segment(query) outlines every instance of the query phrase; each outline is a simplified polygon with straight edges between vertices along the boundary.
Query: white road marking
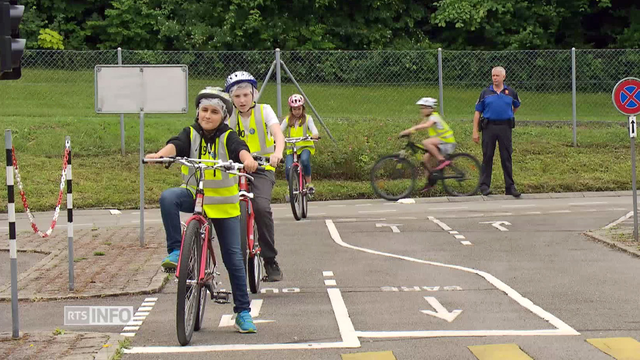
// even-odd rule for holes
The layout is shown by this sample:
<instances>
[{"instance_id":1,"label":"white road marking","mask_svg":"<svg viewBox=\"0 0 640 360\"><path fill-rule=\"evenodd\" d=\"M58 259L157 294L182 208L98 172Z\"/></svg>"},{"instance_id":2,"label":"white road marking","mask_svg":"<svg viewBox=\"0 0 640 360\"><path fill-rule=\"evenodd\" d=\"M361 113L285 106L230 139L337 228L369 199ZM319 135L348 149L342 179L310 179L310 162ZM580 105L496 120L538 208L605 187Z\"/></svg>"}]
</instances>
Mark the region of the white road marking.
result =
<instances>
[{"instance_id":1,"label":"white road marking","mask_svg":"<svg viewBox=\"0 0 640 360\"><path fill-rule=\"evenodd\" d=\"M429 210L452 210L467 209L470 207L466 206L460 206L458 207L430 207Z\"/></svg>"},{"instance_id":2,"label":"white road marking","mask_svg":"<svg viewBox=\"0 0 640 360\"><path fill-rule=\"evenodd\" d=\"M331 271L323 271L323 276L326 277L333 277L334 275L335 274Z\"/></svg>"},{"instance_id":3,"label":"white road marking","mask_svg":"<svg viewBox=\"0 0 640 360\"><path fill-rule=\"evenodd\" d=\"M455 235L453 236L457 239L465 239L467 238L463 235Z\"/></svg>"},{"instance_id":4,"label":"white road marking","mask_svg":"<svg viewBox=\"0 0 640 360\"><path fill-rule=\"evenodd\" d=\"M328 205L328 207L346 207L346 205Z\"/></svg>"},{"instance_id":5,"label":"white road marking","mask_svg":"<svg viewBox=\"0 0 640 360\"><path fill-rule=\"evenodd\" d=\"M633 211L630 211L625 215L621 217L615 221L602 228L604 229L608 229L614 226L615 226L631 217L633 215Z\"/></svg>"},{"instance_id":6,"label":"white road marking","mask_svg":"<svg viewBox=\"0 0 640 360\"><path fill-rule=\"evenodd\" d=\"M145 223L150 222L148 223L160 222L163 220L161 219L145 219ZM132 220L131 223L140 223L140 220Z\"/></svg>"},{"instance_id":7,"label":"white road marking","mask_svg":"<svg viewBox=\"0 0 640 360\"><path fill-rule=\"evenodd\" d=\"M430 310L421 310L422 313L430 315L447 321L450 323L459 315L462 313L462 310L454 310L450 312L434 297L426 297L425 295L424 299L428 301L431 306L436 310L435 312Z\"/></svg>"},{"instance_id":8,"label":"white road marking","mask_svg":"<svg viewBox=\"0 0 640 360\"><path fill-rule=\"evenodd\" d=\"M593 205L602 204L606 204L609 202L580 202L576 203L570 203L567 205L574 206Z\"/></svg>"},{"instance_id":9,"label":"white road marking","mask_svg":"<svg viewBox=\"0 0 640 360\"><path fill-rule=\"evenodd\" d=\"M397 217L397 219L406 220L417 220L417 218L415 217Z\"/></svg>"},{"instance_id":10,"label":"white road marking","mask_svg":"<svg viewBox=\"0 0 640 360\"><path fill-rule=\"evenodd\" d=\"M537 211L534 211L530 212L526 212L523 214L536 215L542 214L542 212Z\"/></svg>"},{"instance_id":11,"label":"white road marking","mask_svg":"<svg viewBox=\"0 0 640 360\"><path fill-rule=\"evenodd\" d=\"M570 210L554 210L552 211L547 212L549 213L569 213L572 211Z\"/></svg>"},{"instance_id":12,"label":"white road marking","mask_svg":"<svg viewBox=\"0 0 640 360\"><path fill-rule=\"evenodd\" d=\"M123 332L119 334L126 337L133 337L137 334L135 333L127 332Z\"/></svg>"},{"instance_id":13,"label":"white road marking","mask_svg":"<svg viewBox=\"0 0 640 360\"><path fill-rule=\"evenodd\" d=\"M460 240L461 244L465 245L469 246L467 245L471 245L473 244L469 241L464 240L466 241L461 241Z\"/></svg>"},{"instance_id":14,"label":"white road marking","mask_svg":"<svg viewBox=\"0 0 640 360\"><path fill-rule=\"evenodd\" d=\"M325 279L324 282L326 286L336 286L337 284L336 280L330 279Z\"/></svg>"},{"instance_id":15,"label":"white road marking","mask_svg":"<svg viewBox=\"0 0 640 360\"><path fill-rule=\"evenodd\" d=\"M457 231L452 231L454 230L450 231L449 230L449 234L455 235L460 233Z\"/></svg>"},{"instance_id":16,"label":"white road marking","mask_svg":"<svg viewBox=\"0 0 640 360\"><path fill-rule=\"evenodd\" d=\"M393 233L400 233L398 226L400 226L403 224L392 224L376 223L376 227L378 228L385 227L390 227Z\"/></svg>"},{"instance_id":17,"label":"white road marking","mask_svg":"<svg viewBox=\"0 0 640 360\"><path fill-rule=\"evenodd\" d=\"M518 204L516 205L503 205L500 207L507 208L518 208L531 207L535 207L538 205L532 204Z\"/></svg>"},{"instance_id":18,"label":"white road marking","mask_svg":"<svg viewBox=\"0 0 640 360\"><path fill-rule=\"evenodd\" d=\"M363 211L358 211L358 213L364 213L362 214L369 213L382 213L395 212L398 210L394 209L389 209L391 210L381 210Z\"/></svg>"},{"instance_id":19,"label":"white road marking","mask_svg":"<svg viewBox=\"0 0 640 360\"><path fill-rule=\"evenodd\" d=\"M152 309L152 307L140 307L139 306L138 311L151 311Z\"/></svg>"},{"instance_id":20,"label":"white road marking","mask_svg":"<svg viewBox=\"0 0 640 360\"><path fill-rule=\"evenodd\" d=\"M482 224L490 224L497 229L504 232L509 231L508 229L500 225L510 225L512 224L506 221L486 221L484 222L479 222Z\"/></svg>"},{"instance_id":21,"label":"white road marking","mask_svg":"<svg viewBox=\"0 0 640 360\"><path fill-rule=\"evenodd\" d=\"M372 204L367 203L365 204L357 204L354 206L358 207L371 206Z\"/></svg>"},{"instance_id":22,"label":"white road marking","mask_svg":"<svg viewBox=\"0 0 640 360\"><path fill-rule=\"evenodd\" d=\"M266 323L275 322L275 320L256 319L259 315L263 303L263 299L253 299L250 304L251 310L250 314L253 319L253 323ZM225 314L224 316L223 314L219 323L219 327L227 327L234 326L235 322L235 314Z\"/></svg>"},{"instance_id":23,"label":"white road marking","mask_svg":"<svg viewBox=\"0 0 640 360\"><path fill-rule=\"evenodd\" d=\"M155 301L153 302L146 302L146 301L142 303L141 306L153 306L155 305Z\"/></svg>"},{"instance_id":24,"label":"white road marking","mask_svg":"<svg viewBox=\"0 0 640 360\"><path fill-rule=\"evenodd\" d=\"M519 336L542 335L581 335L575 330L558 318L535 304L530 300L524 297L512 288L494 276L486 272L456 265L452 265L417 259L401 255L393 254L355 246L346 243L342 240L336 227L332 220L326 219L325 223L335 243L343 247L372 254L390 257L413 262L442 267L453 269L475 274L480 276L522 306L541 318L553 325L557 329L549 330L473 330L469 331L461 330L423 331L356 331L357 336L364 337L396 338L403 337L432 337L455 336Z\"/></svg>"},{"instance_id":25,"label":"white road marking","mask_svg":"<svg viewBox=\"0 0 640 360\"><path fill-rule=\"evenodd\" d=\"M342 341L338 342L293 343L251 344L206 345L194 346L154 346L134 347L130 349L124 349L124 353L144 353L149 354L178 353L212 352L219 351L237 351L260 350L279 350L312 349L347 348L359 348L361 345L341 294L340 290L336 288L328 288L327 290L338 326Z\"/></svg>"},{"instance_id":26,"label":"white road marking","mask_svg":"<svg viewBox=\"0 0 640 360\"><path fill-rule=\"evenodd\" d=\"M137 312L133 315L136 316L147 316L151 313L147 312Z\"/></svg>"},{"instance_id":27,"label":"white road marking","mask_svg":"<svg viewBox=\"0 0 640 360\"><path fill-rule=\"evenodd\" d=\"M337 219L336 222L355 222L358 220L354 218L348 218L346 219Z\"/></svg>"},{"instance_id":28,"label":"white road marking","mask_svg":"<svg viewBox=\"0 0 640 360\"><path fill-rule=\"evenodd\" d=\"M156 297L147 297L149 298L145 298L144 302L155 302L159 299Z\"/></svg>"},{"instance_id":29,"label":"white road marking","mask_svg":"<svg viewBox=\"0 0 640 360\"><path fill-rule=\"evenodd\" d=\"M135 331L139 330L139 326L125 326L123 329L123 331L127 332L128 331Z\"/></svg>"},{"instance_id":30,"label":"white road marking","mask_svg":"<svg viewBox=\"0 0 640 360\"><path fill-rule=\"evenodd\" d=\"M510 212L504 212L502 213L494 213L490 215L497 216L509 216L514 214Z\"/></svg>"}]
</instances>

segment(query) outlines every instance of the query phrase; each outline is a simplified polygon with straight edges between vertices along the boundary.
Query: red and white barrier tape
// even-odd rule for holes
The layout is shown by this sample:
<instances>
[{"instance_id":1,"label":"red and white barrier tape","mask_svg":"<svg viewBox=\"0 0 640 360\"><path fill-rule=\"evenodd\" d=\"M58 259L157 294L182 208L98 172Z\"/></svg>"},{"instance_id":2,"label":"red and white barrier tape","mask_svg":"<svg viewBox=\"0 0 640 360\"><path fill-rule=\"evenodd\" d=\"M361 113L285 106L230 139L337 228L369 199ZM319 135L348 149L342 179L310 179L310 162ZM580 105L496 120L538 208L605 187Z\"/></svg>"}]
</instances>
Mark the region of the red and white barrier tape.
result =
<instances>
[{"instance_id":1,"label":"red and white barrier tape","mask_svg":"<svg viewBox=\"0 0 640 360\"><path fill-rule=\"evenodd\" d=\"M61 179L59 195L52 222L50 228L44 233L40 231L34 221L34 218L28 206L28 204L19 172L17 161L14 148L12 146L12 153L13 165L15 176L20 193L24 208L27 214L31 224L31 226L35 233L44 238L49 236L52 232L56 225L62 199L64 186L65 188L66 173L69 151L68 147L65 149Z\"/></svg>"}]
</instances>

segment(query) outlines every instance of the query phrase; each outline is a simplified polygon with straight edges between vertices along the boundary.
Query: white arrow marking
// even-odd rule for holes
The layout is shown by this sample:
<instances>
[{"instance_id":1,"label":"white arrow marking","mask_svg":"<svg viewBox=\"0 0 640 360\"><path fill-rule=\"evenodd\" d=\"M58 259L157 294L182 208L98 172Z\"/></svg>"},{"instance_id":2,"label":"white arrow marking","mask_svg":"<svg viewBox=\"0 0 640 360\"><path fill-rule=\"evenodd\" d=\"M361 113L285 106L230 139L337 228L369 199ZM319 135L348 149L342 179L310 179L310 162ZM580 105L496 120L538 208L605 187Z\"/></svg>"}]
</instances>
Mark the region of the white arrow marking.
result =
<instances>
[{"instance_id":1,"label":"white arrow marking","mask_svg":"<svg viewBox=\"0 0 640 360\"><path fill-rule=\"evenodd\" d=\"M275 322L275 320L260 320L254 319L259 316L259 314L263 301L262 299L255 299L251 301L251 315L254 320L253 323L260 323ZM227 314L223 315L219 324L219 327L224 327L233 326L235 323L235 315L230 315Z\"/></svg>"},{"instance_id":2,"label":"white arrow marking","mask_svg":"<svg viewBox=\"0 0 640 360\"><path fill-rule=\"evenodd\" d=\"M393 233L400 233L400 230L397 228L403 224L392 224L376 223L376 227L378 228L385 227L390 227Z\"/></svg>"},{"instance_id":3,"label":"white arrow marking","mask_svg":"<svg viewBox=\"0 0 640 360\"><path fill-rule=\"evenodd\" d=\"M436 312L429 310L421 310L422 313L437 317L447 321L452 322L463 310L453 310L452 312L448 312L439 302L435 297L424 297L424 299L428 301L431 306L436 310Z\"/></svg>"},{"instance_id":4,"label":"white arrow marking","mask_svg":"<svg viewBox=\"0 0 640 360\"><path fill-rule=\"evenodd\" d=\"M508 231L508 229L500 225L512 225L512 224L506 221L489 221L485 222L480 222L490 224L494 227L501 231Z\"/></svg>"}]
</instances>

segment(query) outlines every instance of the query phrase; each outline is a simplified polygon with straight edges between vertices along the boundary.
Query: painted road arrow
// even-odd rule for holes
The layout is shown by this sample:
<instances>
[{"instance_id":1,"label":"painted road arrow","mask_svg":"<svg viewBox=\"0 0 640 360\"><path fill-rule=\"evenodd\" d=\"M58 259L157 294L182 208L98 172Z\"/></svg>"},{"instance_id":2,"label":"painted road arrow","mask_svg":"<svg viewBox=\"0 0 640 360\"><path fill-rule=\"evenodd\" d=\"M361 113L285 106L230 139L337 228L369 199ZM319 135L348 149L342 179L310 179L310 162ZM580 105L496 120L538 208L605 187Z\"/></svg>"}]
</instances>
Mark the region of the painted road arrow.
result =
<instances>
[{"instance_id":1,"label":"painted road arrow","mask_svg":"<svg viewBox=\"0 0 640 360\"><path fill-rule=\"evenodd\" d=\"M385 227L390 227L393 233L400 233L398 226L400 226L403 224L390 224L380 223L376 223L376 227L378 228Z\"/></svg>"},{"instance_id":2,"label":"painted road arrow","mask_svg":"<svg viewBox=\"0 0 640 360\"><path fill-rule=\"evenodd\" d=\"M461 314L462 310L453 310L452 312L448 312L439 302L435 297L424 297L424 299L428 301L431 306L436 310L435 312L430 310L421 310L422 313L437 317L446 321L451 322L460 314Z\"/></svg>"},{"instance_id":3,"label":"painted road arrow","mask_svg":"<svg viewBox=\"0 0 640 360\"><path fill-rule=\"evenodd\" d=\"M482 223L491 224L492 226L501 231L508 231L508 229L500 225L512 225L512 224L506 221L488 221L486 222L479 222Z\"/></svg>"}]
</instances>

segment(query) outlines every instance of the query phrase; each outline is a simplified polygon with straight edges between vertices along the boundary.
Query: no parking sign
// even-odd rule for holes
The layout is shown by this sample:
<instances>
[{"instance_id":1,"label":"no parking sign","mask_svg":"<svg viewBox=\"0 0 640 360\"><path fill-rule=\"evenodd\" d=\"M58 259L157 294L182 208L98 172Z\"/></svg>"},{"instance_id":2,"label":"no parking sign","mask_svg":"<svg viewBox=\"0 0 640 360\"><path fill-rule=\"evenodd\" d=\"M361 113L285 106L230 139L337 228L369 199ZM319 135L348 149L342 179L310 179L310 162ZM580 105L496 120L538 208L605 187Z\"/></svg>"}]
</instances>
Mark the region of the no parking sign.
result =
<instances>
[{"instance_id":1,"label":"no parking sign","mask_svg":"<svg viewBox=\"0 0 640 360\"><path fill-rule=\"evenodd\" d=\"M635 139L637 136L637 128L636 115L640 113L640 79L629 77L621 80L615 85L612 94L612 100L615 107L623 114L628 116L628 124L629 134L631 141L632 186L633 196L633 204L634 230L633 235L635 241L638 241L638 227L637 204L635 147Z\"/></svg>"}]
</instances>

